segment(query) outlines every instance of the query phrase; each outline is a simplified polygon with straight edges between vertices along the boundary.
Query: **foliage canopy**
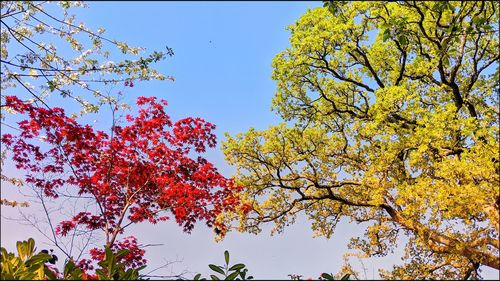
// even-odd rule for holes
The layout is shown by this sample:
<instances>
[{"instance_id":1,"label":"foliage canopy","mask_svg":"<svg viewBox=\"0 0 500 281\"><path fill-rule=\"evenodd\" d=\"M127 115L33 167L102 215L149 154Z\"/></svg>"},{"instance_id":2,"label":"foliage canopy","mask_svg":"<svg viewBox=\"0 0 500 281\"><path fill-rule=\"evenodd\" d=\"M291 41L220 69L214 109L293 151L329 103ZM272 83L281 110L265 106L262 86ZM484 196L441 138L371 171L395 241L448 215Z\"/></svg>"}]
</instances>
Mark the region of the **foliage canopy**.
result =
<instances>
[{"instance_id":1,"label":"foliage canopy","mask_svg":"<svg viewBox=\"0 0 500 281\"><path fill-rule=\"evenodd\" d=\"M29 119L18 122L21 133L17 135L5 134L1 137L2 144L11 149L16 167L26 171L25 181L40 191L40 198L55 199L61 196L66 199L73 198L91 201L95 208L86 209L59 223L53 232L53 242L57 245L56 235L74 235L84 229L88 231L100 231L105 237L105 245L113 250L129 249L131 253L126 257L127 265L134 268L144 265L143 250L138 247L135 237L128 237L119 242L118 237L130 225L144 221L155 223L170 219L164 212L171 212L177 223L187 232L191 232L196 221L205 220L209 227L213 227L218 213L235 205L238 200L232 196L233 183L221 175L214 166L200 155L206 148L215 146L214 125L199 118L186 118L173 122L163 108L168 104L163 100L156 102L156 98L138 97L137 102L139 112L137 118L127 114L127 126L113 125L109 134L95 130L89 125L78 124L75 120L66 116L62 108L47 109L34 106L14 96L6 96L6 106L19 113L27 115ZM94 248L89 251L93 260L102 260L105 254L103 250ZM41 147L39 140L40 135L44 137L46 145ZM73 196L67 197L63 188L70 189ZM70 251L63 253L69 258L73 258Z\"/></svg>"}]
</instances>

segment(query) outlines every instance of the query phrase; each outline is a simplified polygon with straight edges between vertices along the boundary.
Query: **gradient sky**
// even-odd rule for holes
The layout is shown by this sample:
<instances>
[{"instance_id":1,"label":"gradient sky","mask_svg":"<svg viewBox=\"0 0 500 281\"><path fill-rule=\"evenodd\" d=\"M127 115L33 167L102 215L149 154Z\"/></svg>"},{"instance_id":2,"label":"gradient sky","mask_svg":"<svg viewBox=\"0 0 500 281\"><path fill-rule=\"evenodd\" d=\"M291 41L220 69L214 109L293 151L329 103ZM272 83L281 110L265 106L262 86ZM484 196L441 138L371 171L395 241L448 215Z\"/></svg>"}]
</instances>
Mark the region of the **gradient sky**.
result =
<instances>
[{"instance_id":1,"label":"gradient sky","mask_svg":"<svg viewBox=\"0 0 500 281\"><path fill-rule=\"evenodd\" d=\"M218 144L225 139L224 132L235 134L246 131L251 127L261 130L281 121L270 109L276 83L271 80L271 61L275 55L289 46L288 40L289 34L285 27L291 24L310 8L321 6L322 2L310 2L89 2L89 8L73 10L79 20L83 21L91 28L105 27L107 38L115 38L135 46L142 46L151 51L164 49L166 45L173 48L175 55L156 66L163 74L175 76L176 82L138 82L133 89L127 89L128 102L132 103L136 96L156 96L167 100L169 104L167 111L174 119L190 116L202 118L217 125ZM257 236L249 234L229 233L224 241L216 243L211 230L199 223L191 235L185 233L173 222L154 225L143 224L129 228L126 234L137 236L140 243L159 243L164 245L147 249L148 269L153 269L167 261L182 260L166 270L155 272L159 274L179 273L185 270L191 272L184 276L190 279L197 271L207 277L211 272L206 265L210 263L223 264L223 250L231 251L231 263L244 262L256 279L288 279L288 274L296 274L316 278L323 272L337 272L342 264L342 256L350 237L363 234L363 229L355 224L344 221L338 225L337 231L331 239L313 238L310 223L300 216L296 224L285 229L285 233L270 236L270 226ZM1 224L2 246L14 250L15 241L33 236L42 242L41 237L30 228L2 219ZM360 278L377 278L377 269L382 268L390 269L393 264L401 262L398 255L399 250L395 255L363 261L367 273L361 272ZM225 176L230 177L236 169L226 164L219 147L206 153L207 159L213 162ZM483 276L497 276L499 271L485 270ZM2 206L2 216L14 214L12 210ZM2 186L2 198L12 193ZM362 263L354 258L352 262L359 270Z\"/></svg>"}]
</instances>

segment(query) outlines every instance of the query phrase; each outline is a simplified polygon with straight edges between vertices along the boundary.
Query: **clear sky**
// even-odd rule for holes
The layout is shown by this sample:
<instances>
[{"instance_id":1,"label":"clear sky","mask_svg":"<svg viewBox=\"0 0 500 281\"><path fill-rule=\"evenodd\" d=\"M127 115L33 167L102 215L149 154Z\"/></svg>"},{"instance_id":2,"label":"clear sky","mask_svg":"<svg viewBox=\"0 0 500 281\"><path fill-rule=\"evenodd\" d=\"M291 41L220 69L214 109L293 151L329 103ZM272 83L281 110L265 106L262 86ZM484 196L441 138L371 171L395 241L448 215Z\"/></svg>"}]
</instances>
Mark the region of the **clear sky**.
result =
<instances>
[{"instance_id":1,"label":"clear sky","mask_svg":"<svg viewBox=\"0 0 500 281\"><path fill-rule=\"evenodd\" d=\"M125 41L131 45L145 47L150 51L163 49L167 46L173 48L175 55L159 64L158 68L163 74L175 76L176 81L150 82L136 83L136 87L127 89L128 102L132 104L136 96L156 96L169 102L168 113L175 119L190 116L202 118L217 125L216 133L219 145L225 138L223 133L228 132L232 135L246 131L251 127L261 130L279 122L279 118L270 110L271 100L275 90L275 83L271 79L271 61L275 55L289 46L288 40L289 34L285 27L291 24L310 8L321 6L322 2L147 2L89 2L89 8L73 10L79 20L83 21L94 29L105 27L107 37ZM336 234L330 239L312 237L310 225L304 218L300 218L295 225L285 229L285 233L271 236L268 228L258 235L229 233L224 241L216 243L210 230L200 223L190 235L186 234L173 222L154 225L144 224L128 229L127 234L136 236L141 243L160 243L165 245L147 248L148 269L156 268L166 261L182 260L167 271L156 273L179 273L185 270L195 273L199 272L206 276L212 272L206 266L210 263L223 264L223 250L230 250L232 263L243 262L257 279L288 279L288 274L296 274L316 278L323 272L336 272L342 263L342 254L347 251L347 244L350 237L363 234L362 228L352 223L344 222L338 225ZM2 245L13 250L16 240L40 236L31 229L2 219ZM389 268L400 261L397 255L364 261L366 276L362 271L360 278L376 278L378 268ZM225 164L223 154L218 148L208 152L206 157L215 164L225 176L230 177L235 169ZM2 207L3 215L13 212ZM354 259L352 263L360 268L360 262ZM189 279L194 274L186 274Z\"/></svg>"}]
</instances>

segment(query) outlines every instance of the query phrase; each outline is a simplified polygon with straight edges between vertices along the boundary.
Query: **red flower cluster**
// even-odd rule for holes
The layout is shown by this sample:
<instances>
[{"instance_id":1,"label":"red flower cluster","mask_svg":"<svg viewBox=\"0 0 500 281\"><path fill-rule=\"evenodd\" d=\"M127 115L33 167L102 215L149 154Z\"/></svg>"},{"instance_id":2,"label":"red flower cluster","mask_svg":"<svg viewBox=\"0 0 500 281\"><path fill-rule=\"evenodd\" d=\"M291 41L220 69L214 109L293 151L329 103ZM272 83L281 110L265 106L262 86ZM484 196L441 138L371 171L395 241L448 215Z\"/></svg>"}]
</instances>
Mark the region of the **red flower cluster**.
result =
<instances>
[{"instance_id":1,"label":"red flower cluster","mask_svg":"<svg viewBox=\"0 0 500 281\"><path fill-rule=\"evenodd\" d=\"M62 236L66 236L70 230L71 230L75 227L75 223L72 221L63 221L58 225L60 226L56 226L55 231L55 233Z\"/></svg>"},{"instance_id":2,"label":"red flower cluster","mask_svg":"<svg viewBox=\"0 0 500 281\"><path fill-rule=\"evenodd\" d=\"M99 213L81 212L68 221L61 222L57 229L58 234L65 235L78 224L84 225L90 230L102 229L107 232L121 234L125 220L134 223L145 221L154 223L169 219L160 211L170 211L180 226L188 233L192 230L196 221L203 220L211 227L214 223L216 217L221 211L231 209L238 203L233 182L223 177L211 163L197 154L204 152L206 148L215 146L214 125L198 118L186 118L173 123L165 112L166 101L156 102L155 98L140 97L136 100L139 108L137 117L127 115L127 126L115 126L110 135L100 131L95 131L90 125L80 125L73 119L65 115L63 109L57 108L49 109L39 108L24 102L13 96L7 96L5 105L21 113L27 114L30 118L19 123L20 135L16 136L8 134L3 135L1 141L13 151L13 158L17 168L29 171L25 181L44 191L45 196L58 198L58 189L62 186L74 186L79 194L93 197L99 207ZM39 135L44 135L49 148L44 150L35 143ZM113 244L114 247L133 247L135 241L128 244ZM141 264L137 259L134 264ZM134 254L141 253L135 250Z\"/></svg>"}]
</instances>

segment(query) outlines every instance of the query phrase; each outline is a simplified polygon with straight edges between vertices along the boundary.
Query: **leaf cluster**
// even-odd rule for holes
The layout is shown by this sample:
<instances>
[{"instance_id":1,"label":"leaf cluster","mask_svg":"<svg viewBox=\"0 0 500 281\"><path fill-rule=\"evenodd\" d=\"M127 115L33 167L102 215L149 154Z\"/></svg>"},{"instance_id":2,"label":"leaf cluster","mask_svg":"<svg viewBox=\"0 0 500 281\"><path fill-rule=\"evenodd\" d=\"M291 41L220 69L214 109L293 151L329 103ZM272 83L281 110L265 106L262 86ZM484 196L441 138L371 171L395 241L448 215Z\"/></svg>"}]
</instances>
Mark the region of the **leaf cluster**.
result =
<instances>
[{"instance_id":1,"label":"leaf cluster","mask_svg":"<svg viewBox=\"0 0 500 281\"><path fill-rule=\"evenodd\" d=\"M209 264L209 268L217 274L210 274L210 280L251 280L255 277L248 275L247 277L248 270L245 264L241 263L235 264L231 266L229 265L230 255L227 249L224 253L225 264L221 265ZM194 276L194 280L207 280L206 278L202 278L200 273Z\"/></svg>"},{"instance_id":2,"label":"leaf cluster","mask_svg":"<svg viewBox=\"0 0 500 281\"><path fill-rule=\"evenodd\" d=\"M126 269L126 264L117 261L122 257L130 253L126 248L115 253L112 252L109 247L105 247L105 256L103 260L98 263L99 267L93 276L83 271L80 267L76 266L74 261L70 259L65 263L63 273L59 273L57 269L46 264L50 263L54 264L56 259L55 255L50 255L44 250L36 254L35 242L31 237L26 241L17 241L17 249L18 255L8 252L5 248L1 247L1 276L0 280L85 280L89 279L100 280L137 280L139 277L139 271L145 268L145 266L133 269L131 268Z\"/></svg>"}]
</instances>

